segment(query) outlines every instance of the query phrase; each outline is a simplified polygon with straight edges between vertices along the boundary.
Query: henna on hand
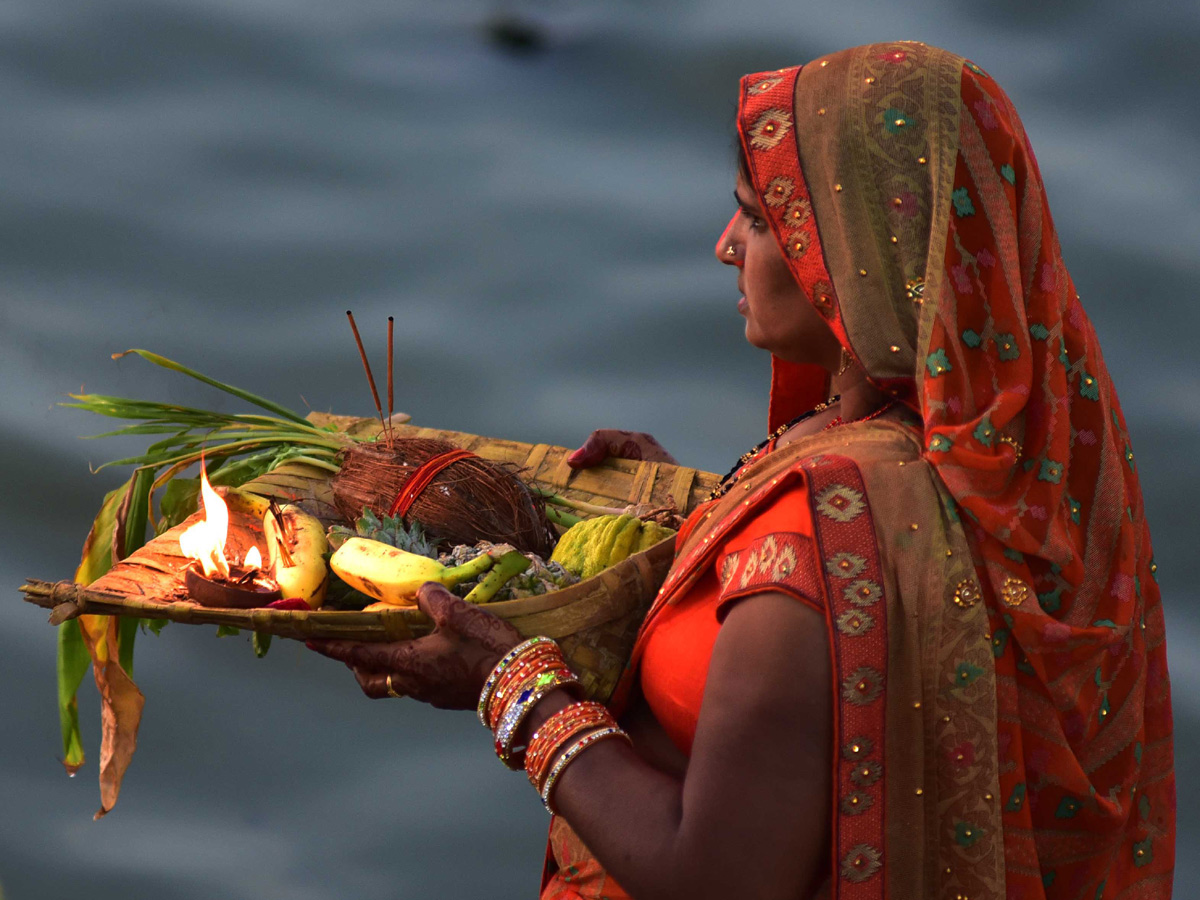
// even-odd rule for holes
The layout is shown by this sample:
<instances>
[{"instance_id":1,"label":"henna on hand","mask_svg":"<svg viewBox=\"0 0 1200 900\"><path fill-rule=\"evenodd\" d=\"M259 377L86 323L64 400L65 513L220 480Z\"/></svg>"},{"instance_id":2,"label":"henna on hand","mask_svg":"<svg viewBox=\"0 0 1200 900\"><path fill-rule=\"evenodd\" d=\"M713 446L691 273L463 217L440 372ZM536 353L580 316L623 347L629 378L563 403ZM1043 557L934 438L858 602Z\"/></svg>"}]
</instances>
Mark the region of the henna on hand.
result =
<instances>
[{"instance_id":1,"label":"henna on hand","mask_svg":"<svg viewBox=\"0 0 1200 900\"><path fill-rule=\"evenodd\" d=\"M433 620L435 627L432 634L410 641L379 643L332 640L310 640L309 648L344 663L352 669L361 688L367 696L376 699L388 697L387 678L390 674L395 691L443 709L474 709L487 675L504 654L523 639L514 627L479 607L465 602L437 583L429 582L422 586L417 597L418 607Z\"/></svg>"}]
</instances>

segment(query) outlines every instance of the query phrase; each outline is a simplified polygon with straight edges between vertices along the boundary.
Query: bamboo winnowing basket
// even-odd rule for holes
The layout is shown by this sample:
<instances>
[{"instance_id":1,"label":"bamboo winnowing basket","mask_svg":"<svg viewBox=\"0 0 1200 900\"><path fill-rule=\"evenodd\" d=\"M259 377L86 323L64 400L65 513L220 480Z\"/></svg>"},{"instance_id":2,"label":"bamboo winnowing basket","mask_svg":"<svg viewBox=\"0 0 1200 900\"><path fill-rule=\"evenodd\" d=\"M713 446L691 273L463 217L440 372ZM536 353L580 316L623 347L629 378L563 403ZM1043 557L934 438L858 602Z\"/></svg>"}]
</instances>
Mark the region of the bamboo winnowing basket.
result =
<instances>
[{"instance_id":1,"label":"bamboo winnowing basket","mask_svg":"<svg viewBox=\"0 0 1200 900\"><path fill-rule=\"evenodd\" d=\"M430 621L414 607L375 612L258 609L244 610L207 608L188 601L182 587L183 572L190 562L179 550L178 535L200 517L196 515L152 540L91 585L30 581L22 588L28 601L53 610L51 621L57 623L83 613L163 619L185 623L226 625L295 639L336 638L370 641L405 640L430 632ZM541 634L557 639L591 697L608 698L629 657L637 630L673 559L673 540L667 540L573 586L543 595L488 604L486 609L511 622L523 635ZM611 507L641 503L663 506L673 503L682 514L692 511L720 480L711 473L660 463L611 459L593 468L575 471L567 466L568 448L495 439L452 431L397 425L397 436L440 439L491 460L515 463L524 469L522 476L569 498ZM241 489L298 504L328 524L340 520L333 506L328 471L290 462ZM331 424L355 436L378 433L379 421L314 414L309 419L320 425ZM253 538L259 524L233 514L232 521Z\"/></svg>"}]
</instances>

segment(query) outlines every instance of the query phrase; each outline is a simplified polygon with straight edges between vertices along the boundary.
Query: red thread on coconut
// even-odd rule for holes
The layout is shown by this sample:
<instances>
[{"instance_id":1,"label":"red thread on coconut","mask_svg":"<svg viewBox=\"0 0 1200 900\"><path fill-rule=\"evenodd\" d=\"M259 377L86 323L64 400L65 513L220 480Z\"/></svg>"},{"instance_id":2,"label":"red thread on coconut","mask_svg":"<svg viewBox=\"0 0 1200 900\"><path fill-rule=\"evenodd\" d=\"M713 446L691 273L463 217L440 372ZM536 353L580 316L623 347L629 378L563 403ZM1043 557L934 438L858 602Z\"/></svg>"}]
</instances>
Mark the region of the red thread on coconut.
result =
<instances>
[{"instance_id":1,"label":"red thread on coconut","mask_svg":"<svg viewBox=\"0 0 1200 900\"><path fill-rule=\"evenodd\" d=\"M389 516L404 518L415 500L429 485L435 477L456 461L475 456L471 451L455 449L431 457L416 469L406 482L389 509Z\"/></svg>"}]
</instances>

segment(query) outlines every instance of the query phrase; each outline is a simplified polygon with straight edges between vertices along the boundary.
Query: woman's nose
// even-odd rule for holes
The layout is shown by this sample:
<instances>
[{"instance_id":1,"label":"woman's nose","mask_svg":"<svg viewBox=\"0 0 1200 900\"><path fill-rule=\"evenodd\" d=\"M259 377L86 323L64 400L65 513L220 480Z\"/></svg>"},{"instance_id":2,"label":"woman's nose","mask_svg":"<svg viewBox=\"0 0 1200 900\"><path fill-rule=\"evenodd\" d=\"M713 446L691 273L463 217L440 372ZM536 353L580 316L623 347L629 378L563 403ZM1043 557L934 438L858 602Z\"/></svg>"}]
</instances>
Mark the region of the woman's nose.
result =
<instances>
[{"instance_id":1,"label":"woman's nose","mask_svg":"<svg viewBox=\"0 0 1200 900\"><path fill-rule=\"evenodd\" d=\"M721 234L714 251L716 258L724 264L740 266L742 262L741 248L735 237L735 228L739 214L735 213Z\"/></svg>"}]
</instances>

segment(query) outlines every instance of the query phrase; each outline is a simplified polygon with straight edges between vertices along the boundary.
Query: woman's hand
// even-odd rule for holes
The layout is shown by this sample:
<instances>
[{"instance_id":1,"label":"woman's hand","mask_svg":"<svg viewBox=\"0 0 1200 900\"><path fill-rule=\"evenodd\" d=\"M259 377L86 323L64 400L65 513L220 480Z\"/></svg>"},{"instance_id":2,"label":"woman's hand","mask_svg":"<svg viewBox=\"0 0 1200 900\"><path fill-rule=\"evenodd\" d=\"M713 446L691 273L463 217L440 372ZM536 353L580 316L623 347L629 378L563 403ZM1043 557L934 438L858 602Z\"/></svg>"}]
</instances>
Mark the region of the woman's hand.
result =
<instances>
[{"instance_id":1,"label":"woman's hand","mask_svg":"<svg viewBox=\"0 0 1200 900\"><path fill-rule=\"evenodd\" d=\"M431 634L414 640L389 643L379 643L333 640L309 640L307 647L350 666L364 694L375 699L389 697L388 678L394 691L444 709L474 709L487 676L498 661L523 639L519 632L505 621L457 597L440 584L429 582L422 586L417 597L417 606L433 620L435 628Z\"/></svg>"},{"instance_id":2,"label":"woman's hand","mask_svg":"<svg viewBox=\"0 0 1200 900\"><path fill-rule=\"evenodd\" d=\"M588 468L600 464L609 457L677 464L677 460L667 452L655 438L647 433L608 429L600 429L592 432L581 447L567 457L568 465L576 469Z\"/></svg>"}]
</instances>

